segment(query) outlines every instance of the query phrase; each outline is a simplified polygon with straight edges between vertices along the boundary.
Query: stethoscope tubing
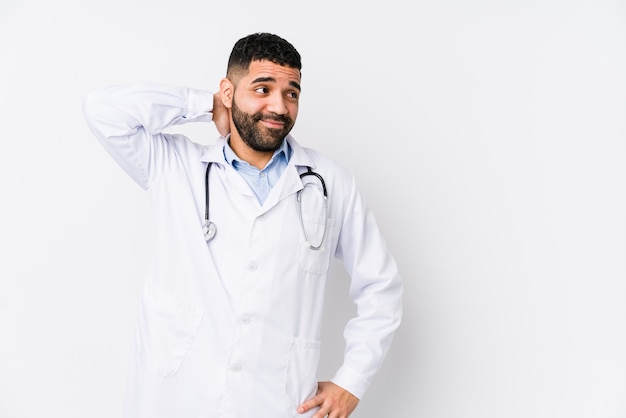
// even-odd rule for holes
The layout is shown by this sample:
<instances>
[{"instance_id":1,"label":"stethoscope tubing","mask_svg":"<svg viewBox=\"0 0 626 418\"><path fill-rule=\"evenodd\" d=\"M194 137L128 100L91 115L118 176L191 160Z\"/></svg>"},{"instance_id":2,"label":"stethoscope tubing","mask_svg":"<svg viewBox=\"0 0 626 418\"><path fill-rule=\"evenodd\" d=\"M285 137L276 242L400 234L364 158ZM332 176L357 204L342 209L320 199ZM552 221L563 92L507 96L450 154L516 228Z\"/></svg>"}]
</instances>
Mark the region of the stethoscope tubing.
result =
<instances>
[{"instance_id":1,"label":"stethoscope tubing","mask_svg":"<svg viewBox=\"0 0 626 418\"><path fill-rule=\"evenodd\" d=\"M304 225L304 220L302 214L301 194L304 189L305 185L302 189L297 192L297 198L298 210L302 232L305 239L305 243L310 249L317 250L321 249L325 238L327 229L328 213L328 206L327 191L324 179L321 175L313 171L312 171L311 167L307 166L307 171L300 174L300 178L302 179L306 176L315 176L320 182L322 186L322 190L324 202L324 227L321 239L319 245L313 245L308 239Z\"/></svg>"},{"instance_id":2,"label":"stethoscope tubing","mask_svg":"<svg viewBox=\"0 0 626 418\"><path fill-rule=\"evenodd\" d=\"M322 190L324 202L324 227L322 237L318 245L312 245L308 239L304 225L304 220L302 214L301 194L304 188L297 192L297 202L301 228L303 233L306 244L310 249L317 250L321 249L326 235L328 216L328 197L326 185L324 179L320 174L313 171L310 166L307 166L307 171L300 174L300 178L302 179L307 176L314 176L319 180L322 187ZM204 235L207 243L215 237L217 230L216 224L210 221L209 212L209 175L212 162L208 162L205 174L205 211L203 229Z\"/></svg>"},{"instance_id":3,"label":"stethoscope tubing","mask_svg":"<svg viewBox=\"0 0 626 418\"><path fill-rule=\"evenodd\" d=\"M208 163L205 175L205 221L203 226L203 230L205 238L207 242L211 240L215 237L217 230L216 225L210 221L209 216L209 174L212 163L208 161Z\"/></svg>"}]
</instances>

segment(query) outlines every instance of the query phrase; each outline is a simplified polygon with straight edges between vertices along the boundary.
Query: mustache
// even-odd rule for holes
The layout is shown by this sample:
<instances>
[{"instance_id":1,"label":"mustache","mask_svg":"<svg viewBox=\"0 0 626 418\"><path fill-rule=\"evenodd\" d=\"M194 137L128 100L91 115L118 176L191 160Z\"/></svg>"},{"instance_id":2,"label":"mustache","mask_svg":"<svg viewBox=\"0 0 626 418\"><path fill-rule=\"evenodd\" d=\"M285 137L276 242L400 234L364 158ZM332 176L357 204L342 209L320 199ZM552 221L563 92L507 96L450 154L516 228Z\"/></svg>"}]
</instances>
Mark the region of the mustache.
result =
<instances>
[{"instance_id":1,"label":"mustache","mask_svg":"<svg viewBox=\"0 0 626 418\"><path fill-rule=\"evenodd\" d=\"M260 113L256 113L254 117L255 123L256 121L265 120L271 120L284 123L287 124L291 124L292 121L290 117L285 115L281 115L273 113L264 114Z\"/></svg>"}]
</instances>

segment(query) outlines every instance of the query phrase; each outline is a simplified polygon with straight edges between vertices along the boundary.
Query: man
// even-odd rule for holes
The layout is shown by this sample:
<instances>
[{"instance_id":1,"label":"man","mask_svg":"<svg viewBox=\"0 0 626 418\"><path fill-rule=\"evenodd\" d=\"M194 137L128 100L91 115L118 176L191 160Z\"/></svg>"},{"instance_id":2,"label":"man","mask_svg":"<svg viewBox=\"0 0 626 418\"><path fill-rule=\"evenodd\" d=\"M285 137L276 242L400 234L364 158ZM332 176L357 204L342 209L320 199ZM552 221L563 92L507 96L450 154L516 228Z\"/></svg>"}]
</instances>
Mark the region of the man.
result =
<instances>
[{"instance_id":1,"label":"man","mask_svg":"<svg viewBox=\"0 0 626 418\"><path fill-rule=\"evenodd\" d=\"M143 290L125 407L126 418L170 418L223 417L242 418L321 417L346 418L352 413L381 365L401 318L402 286L397 267L384 242L373 215L356 188L353 177L328 158L298 144L289 133L296 120L301 89L301 55L289 42L273 34L257 33L241 38L234 46L218 94L184 87L143 84L110 87L90 94L83 104L86 118L95 136L129 175L149 193L154 208L156 227L154 259ZM330 381L317 382L324 289L332 256L342 260L351 278L350 295L357 307L357 315L346 326L344 363ZM213 121L222 136L213 145L200 145L181 135L162 133L169 126L198 121Z\"/></svg>"}]
</instances>

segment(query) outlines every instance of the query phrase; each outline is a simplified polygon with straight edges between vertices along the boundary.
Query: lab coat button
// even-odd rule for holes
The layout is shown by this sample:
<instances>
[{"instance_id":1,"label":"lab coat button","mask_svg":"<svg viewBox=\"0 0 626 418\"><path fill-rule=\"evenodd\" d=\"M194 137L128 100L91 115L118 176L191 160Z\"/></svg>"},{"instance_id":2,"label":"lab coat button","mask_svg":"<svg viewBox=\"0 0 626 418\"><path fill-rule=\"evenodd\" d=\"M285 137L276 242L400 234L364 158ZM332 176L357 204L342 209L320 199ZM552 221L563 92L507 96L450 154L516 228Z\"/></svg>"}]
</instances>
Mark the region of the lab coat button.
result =
<instances>
[{"instance_id":1,"label":"lab coat button","mask_svg":"<svg viewBox=\"0 0 626 418\"><path fill-rule=\"evenodd\" d=\"M241 371L241 364L237 363L236 363L232 365L231 368L232 371L237 372Z\"/></svg>"},{"instance_id":2,"label":"lab coat button","mask_svg":"<svg viewBox=\"0 0 626 418\"><path fill-rule=\"evenodd\" d=\"M242 315L240 319L241 324L246 325L248 325L250 322L250 316L248 315Z\"/></svg>"},{"instance_id":3,"label":"lab coat button","mask_svg":"<svg viewBox=\"0 0 626 418\"><path fill-rule=\"evenodd\" d=\"M251 262L248 266L248 270L252 272L253 270L254 272L257 268L257 264L255 262Z\"/></svg>"}]
</instances>

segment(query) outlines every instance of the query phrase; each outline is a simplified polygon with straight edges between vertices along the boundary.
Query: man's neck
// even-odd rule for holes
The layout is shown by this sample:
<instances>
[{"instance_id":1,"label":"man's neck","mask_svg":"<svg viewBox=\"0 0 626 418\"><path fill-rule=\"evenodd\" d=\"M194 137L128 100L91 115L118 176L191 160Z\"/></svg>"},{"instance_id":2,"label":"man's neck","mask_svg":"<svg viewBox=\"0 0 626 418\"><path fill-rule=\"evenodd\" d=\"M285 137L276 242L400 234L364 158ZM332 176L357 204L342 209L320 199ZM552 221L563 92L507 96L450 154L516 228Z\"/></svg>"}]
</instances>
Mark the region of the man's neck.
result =
<instances>
[{"instance_id":1,"label":"man's neck","mask_svg":"<svg viewBox=\"0 0 626 418\"><path fill-rule=\"evenodd\" d=\"M274 153L273 151L258 151L251 148L236 134L231 133L229 140L229 145L237 156L237 157L260 170L264 168L270 160Z\"/></svg>"}]
</instances>

